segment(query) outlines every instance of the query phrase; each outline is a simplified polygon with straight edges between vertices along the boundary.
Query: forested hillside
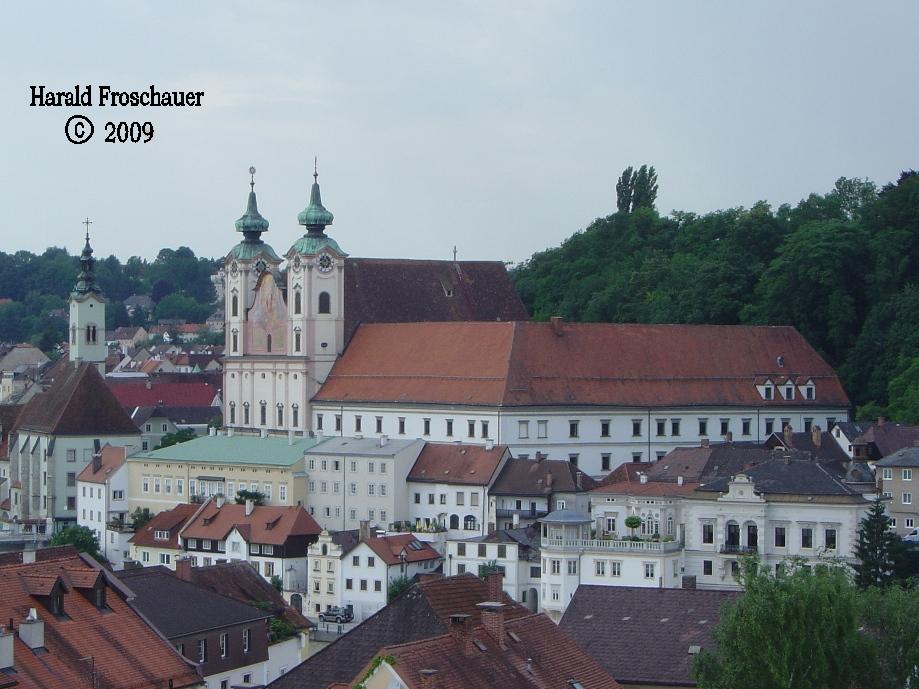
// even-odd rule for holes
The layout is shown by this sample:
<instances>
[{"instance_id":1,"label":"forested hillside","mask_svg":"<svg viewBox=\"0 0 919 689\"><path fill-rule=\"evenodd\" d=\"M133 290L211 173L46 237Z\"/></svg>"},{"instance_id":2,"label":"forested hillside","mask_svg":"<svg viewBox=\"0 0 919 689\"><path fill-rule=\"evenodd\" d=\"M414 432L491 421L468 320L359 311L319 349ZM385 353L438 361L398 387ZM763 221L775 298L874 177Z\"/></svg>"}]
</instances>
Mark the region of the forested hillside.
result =
<instances>
[{"instance_id":1,"label":"forested hillside","mask_svg":"<svg viewBox=\"0 0 919 689\"><path fill-rule=\"evenodd\" d=\"M107 329L132 324L122 302L133 294L148 294L157 304L152 314L137 313L133 324L144 325L159 318L180 318L192 322L202 322L213 312L214 290L209 276L217 270L218 263L212 259L198 258L187 246L176 249L162 249L154 261L148 262L138 257L131 257L123 264L114 255L96 261L96 279L109 302L106 312ZM57 310L65 308L80 269L79 254L71 255L64 249L53 247L38 255L22 250L11 254L0 252L0 338L0 342L30 342L51 354L55 345L66 339L67 323L65 318L53 315Z\"/></svg>"},{"instance_id":2,"label":"forested hillside","mask_svg":"<svg viewBox=\"0 0 919 689\"><path fill-rule=\"evenodd\" d=\"M869 181L841 178L828 194L813 194L793 207L784 205L775 210L765 203L700 215L677 212L663 218L652 208L657 176L653 176L652 203L629 203L617 187L617 211L568 238L561 246L538 253L512 271L518 290L532 315L539 320L556 314L575 321L738 324L792 324L839 370L847 391L864 419L882 413L906 422L919 423L919 173L911 171L879 190Z\"/></svg>"}]
</instances>

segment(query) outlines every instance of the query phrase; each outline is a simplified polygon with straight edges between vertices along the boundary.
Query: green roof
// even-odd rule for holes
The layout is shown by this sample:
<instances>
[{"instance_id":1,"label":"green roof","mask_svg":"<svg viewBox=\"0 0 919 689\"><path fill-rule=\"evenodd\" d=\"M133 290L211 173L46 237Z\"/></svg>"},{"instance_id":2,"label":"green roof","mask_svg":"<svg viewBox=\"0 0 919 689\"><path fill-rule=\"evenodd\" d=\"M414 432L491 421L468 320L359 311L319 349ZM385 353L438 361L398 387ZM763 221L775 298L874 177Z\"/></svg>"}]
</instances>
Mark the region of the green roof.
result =
<instances>
[{"instance_id":1,"label":"green roof","mask_svg":"<svg viewBox=\"0 0 919 689\"><path fill-rule=\"evenodd\" d=\"M230 255L239 260L252 260L261 254L265 254L268 258L280 263L282 259L278 257L272 247L263 241L253 242L247 240L243 240L231 249Z\"/></svg>"},{"instance_id":2,"label":"green roof","mask_svg":"<svg viewBox=\"0 0 919 689\"><path fill-rule=\"evenodd\" d=\"M305 437L295 437L292 445L286 437L230 436L218 435L216 436L205 436L157 450L135 453L128 458L132 461L155 461L213 463L231 465L268 465L289 467L294 465L303 458L304 452L317 444L317 439Z\"/></svg>"},{"instance_id":3,"label":"green roof","mask_svg":"<svg viewBox=\"0 0 919 689\"><path fill-rule=\"evenodd\" d=\"M348 256L342 250L334 239L327 236L320 236L304 235L297 240L288 253L295 252L304 255L309 255L318 254L322 249L327 248L331 249L343 256Z\"/></svg>"},{"instance_id":4,"label":"green roof","mask_svg":"<svg viewBox=\"0 0 919 689\"><path fill-rule=\"evenodd\" d=\"M308 206L298 214L298 223L307 226L312 232L322 232L325 226L332 224L334 218L333 214L324 207L321 200L320 188L318 182L318 173L314 171L314 182L311 188L310 201Z\"/></svg>"}]
</instances>

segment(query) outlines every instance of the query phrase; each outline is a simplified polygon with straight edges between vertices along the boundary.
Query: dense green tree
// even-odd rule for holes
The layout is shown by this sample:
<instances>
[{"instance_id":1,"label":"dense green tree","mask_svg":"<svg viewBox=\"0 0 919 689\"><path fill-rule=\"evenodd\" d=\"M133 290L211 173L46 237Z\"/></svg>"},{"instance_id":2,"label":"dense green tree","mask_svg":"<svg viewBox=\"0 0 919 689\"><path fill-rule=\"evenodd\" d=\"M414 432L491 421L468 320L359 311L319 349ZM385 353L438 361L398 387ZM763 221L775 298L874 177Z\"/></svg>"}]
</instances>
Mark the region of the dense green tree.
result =
<instances>
[{"instance_id":1,"label":"dense green tree","mask_svg":"<svg viewBox=\"0 0 919 689\"><path fill-rule=\"evenodd\" d=\"M889 405L887 409L887 415L900 422L908 424L919 424L919 357L914 357L901 365L902 370L889 381L888 388Z\"/></svg>"},{"instance_id":2,"label":"dense green tree","mask_svg":"<svg viewBox=\"0 0 919 689\"><path fill-rule=\"evenodd\" d=\"M402 593L411 587L413 582L409 577L403 575L393 580L389 585L387 591L387 602L390 602Z\"/></svg>"},{"instance_id":3,"label":"dense green tree","mask_svg":"<svg viewBox=\"0 0 919 689\"><path fill-rule=\"evenodd\" d=\"M163 435L159 444L155 449L160 449L195 439L197 436L193 429L178 429L175 433L167 433Z\"/></svg>"},{"instance_id":4,"label":"dense green tree","mask_svg":"<svg viewBox=\"0 0 919 689\"><path fill-rule=\"evenodd\" d=\"M871 638L876 639L880 650L877 654L879 686L897 688L919 686L919 600L919 589L912 587L903 588L895 586L884 589L872 588L862 593L862 616Z\"/></svg>"},{"instance_id":5,"label":"dense green tree","mask_svg":"<svg viewBox=\"0 0 919 689\"><path fill-rule=\"evenodd\" d=\"M653 209L656 199L658 191L657 174L653 166L642 165L637 172L634 177L631 208L633 211L640 208L646 208Z\"/></svg>"},{"instance_id":6,"label":"dense green tree","mask_svg":"<svg viewBox=\"0 0 919 689\"><path fill-rule=\"evenodd\" d=\"M265 499L265 495L258 491L253 491L241 489L236 492L235 500L236 504L245 504L247 500L252 500L255 506L264 505Z\"/></svg>"},{"instance_id":7,"label":"dense green tree","mask_svg":"<svg viewBox=\"0 0 919 689\"><path fill-rule=\"evenodd\" d=\"M189 323L201 323L205 321L212 311L212 307L198 302L191 298L177 293L173 293L162 298L156 306L155 319L182 319Z\"/></svg>"},{"instance_id":8,"label":"dense green tree","mask_svg":"<svg viewBox=\"0 0 919 689\"><path fill-rule=\"evenodd\" d=\"M95 533L87 527L74 525L66 527L54 535L49 544L52 546L73 545L78 551L86 553L96 559L100 559L99 546Z\"/></svg>"},{"instance_id":9,"label":"dense green tree","mask_svg":"<svg viewBox=\"0 0 919 689\"><path fill-rule=\"evenodd\" d=\"M855 571L855 580L858 585L864 588L875 586L886 586L894 580L896 560L900 544L899 539L891 529L892 522L886 511L883 501L879 498L874 500L868 513L860 522L857 542L855 548L856 563L853 567Z\"/></svg>"},{"instance_id":10,"label":"dense green tree","mask_svg":"<svg viewBox=\"0 0 919 689\"><path fill-rule=\"evenodd\" d=\"M153 515L149 509L150 508L137 508L131 513L130 518L132 527L135 531L139 530L149 522Z\"/></svg>"},{"instance_id":11,"label":"dense green tree","mask_svg":"<svg viewBox=\"0 0 919 689\"><path fill-rule=\"evenodd\" d=\"M824 566L812 569L794 565L785 575L773 576L752 561L744 563L741 576L746 593L727 607L714 633L715 648L703 650L695 662L694 671L700 689L736 689L740 687L755 687L759 689L828 689L875 686L872 673L875 654L872 640L859 631L861 609L857 590L840 567Z\"/></svg>"}]
</instances>

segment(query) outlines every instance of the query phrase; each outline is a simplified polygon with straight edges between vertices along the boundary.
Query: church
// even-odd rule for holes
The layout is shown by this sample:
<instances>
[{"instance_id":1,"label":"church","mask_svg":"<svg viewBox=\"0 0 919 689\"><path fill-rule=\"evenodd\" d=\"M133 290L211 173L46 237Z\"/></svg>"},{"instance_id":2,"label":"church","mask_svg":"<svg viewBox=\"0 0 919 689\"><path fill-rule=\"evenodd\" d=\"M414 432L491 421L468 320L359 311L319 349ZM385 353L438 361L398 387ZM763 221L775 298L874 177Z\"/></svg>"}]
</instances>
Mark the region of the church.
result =
<instances>
[{"instance_id":1,"label":"church","mask_svg":"<svg viewBox=\"0 0 919 689\"><path fill-rule=\"evenodd\" d=\"M502 263L352 258L327 231L334 218L322 203L316 172L308 205L297 217L305 231L281 257L261 238L269 223L258 211L253 180L245 213L235 224L243 239L227 254L221 276L225 302L224 420L229 432L275 434L421 439L429 441L506 444L517 458L566 459L591 476L602 476L623 463L659 460L675 447L727 440L761 443L785 427L804 432L848 419L849 401L835 372L793 327L666 325L531 322Z\"/></svg>"},{"instance_id":2,"label":"church","mask_svg":"<svg viewBox=\"0 0 919 689\"><path fill-rule=\"evenodd\" d=\"M270 223L258 211L253 173L246 211L234 224L243 239L226 254L219 282L223 286L225 310L224 423L235 432L298 433L313 431L311 402L361 324L468 321L520 321L529 318L502 263L497 261L482 262L352 258L327 231L334 217L323 205L316 171L308 204L296 219L304 232L281 257L262 238Z\"/></svg>"}]
</instances>

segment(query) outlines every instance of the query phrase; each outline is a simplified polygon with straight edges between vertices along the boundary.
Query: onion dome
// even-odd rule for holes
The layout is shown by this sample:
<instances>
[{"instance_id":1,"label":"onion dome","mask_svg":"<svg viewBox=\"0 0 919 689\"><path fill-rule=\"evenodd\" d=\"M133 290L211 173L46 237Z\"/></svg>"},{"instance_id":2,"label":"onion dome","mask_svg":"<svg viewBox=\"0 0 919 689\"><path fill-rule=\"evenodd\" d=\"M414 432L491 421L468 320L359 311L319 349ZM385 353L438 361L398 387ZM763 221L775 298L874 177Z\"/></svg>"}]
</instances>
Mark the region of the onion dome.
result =
<instances>
[{"instance_id":1,"label":"onion dome","mask_svg":"<svg viewBox=\"0 0 919 689\"><path fill-rule=\"evenodd\" d=\"M317 237L325 237L325 227L333 222L333 214L322 205L321 199L320 188L318 182L318 171L314 165L314 183L312 184L310 196L310 203L302 212L298 214L298 223L306 227L308 231L306 236Z\"/></svg>"},{"instance_id":2,"label":"onion dome","mask_svg":"<svg viewBox=\"0 0 919 689\"><path fill-rule=\"evenodd\" d=\"M90 244L89 234L87 229L85 240L85 245L81 254L80 260L81 268L77 281L71 293L75 296L80 296L92 293L97 295L101 295L101 290L95 282L93 249ZM88 227L89 221L86 221Z\"/></svg>"},{"instance_id":3,"label":"onion dome","mask_svg":"<svg viewBox=\"0 0 919 689\"><path fill-rule=\"evenodd\" d=\"M281 260L270 246L261 239L261 234L268 230L269 222L258 212L256 195L254 191L254 178L255 168L250 166L249 171L251 176L250 187L246 211L235 223L236 231L242 232L244 236L243 240L232 249L230 253L234 257L241 260L250 260L261 253L278 262Z\"/></svg>"}]
</instances>

